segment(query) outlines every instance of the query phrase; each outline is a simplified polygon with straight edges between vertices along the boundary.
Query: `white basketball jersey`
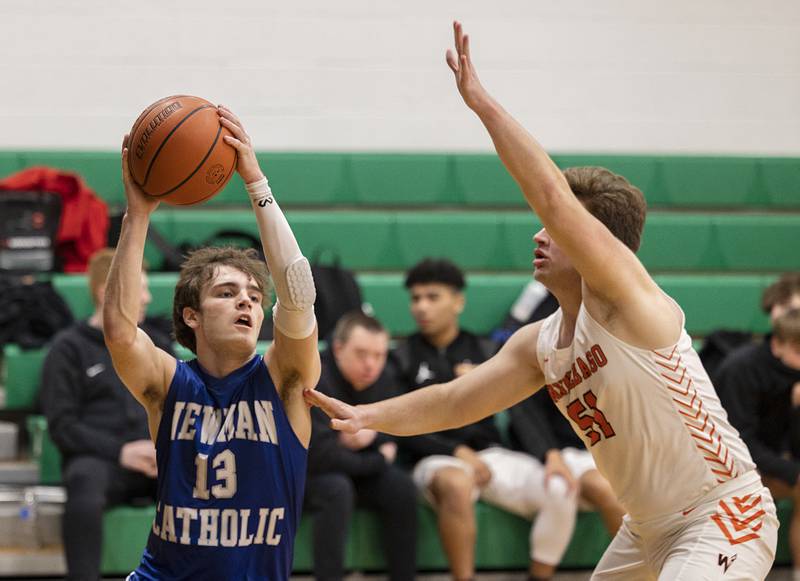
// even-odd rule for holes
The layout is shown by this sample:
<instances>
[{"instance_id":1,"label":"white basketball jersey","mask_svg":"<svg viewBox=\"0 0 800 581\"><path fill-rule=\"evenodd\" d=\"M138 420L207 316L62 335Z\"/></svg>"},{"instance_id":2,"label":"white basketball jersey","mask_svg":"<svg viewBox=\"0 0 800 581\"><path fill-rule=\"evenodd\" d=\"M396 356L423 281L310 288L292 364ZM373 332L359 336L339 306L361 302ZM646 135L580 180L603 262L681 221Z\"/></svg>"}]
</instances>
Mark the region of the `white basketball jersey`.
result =
<instances>
[{"instance_id":1,"label":"white basketball jersey","mask_svg":"<svg viewBox=\"0 0 800 581\"><path fill-rule=\"evenodd\" d=\"M657 350L636 348L616 338L591 317L582 304L578 313L572 345L556 349L562 317L560 309L544 321L539 334L537 355L552 399L592 454L599 471L609 481L619 500L633 518L640 521L691 508L716 487L755 468L748 450L736 431L729 423L711 382L692 346L690 338L683 328L677 345Z\"/></svg>"}]
</instances>

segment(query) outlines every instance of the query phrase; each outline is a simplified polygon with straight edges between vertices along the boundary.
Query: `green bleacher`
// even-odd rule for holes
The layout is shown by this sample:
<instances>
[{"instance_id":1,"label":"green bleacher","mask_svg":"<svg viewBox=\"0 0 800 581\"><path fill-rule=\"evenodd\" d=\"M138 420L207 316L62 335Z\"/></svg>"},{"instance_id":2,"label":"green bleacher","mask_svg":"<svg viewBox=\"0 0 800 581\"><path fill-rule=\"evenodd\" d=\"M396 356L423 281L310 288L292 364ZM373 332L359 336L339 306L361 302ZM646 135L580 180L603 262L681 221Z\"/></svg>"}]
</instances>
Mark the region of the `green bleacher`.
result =
<instances>
[{"instance_id":1,"label":"green bleacher","mask_svg":"<svg viewBox=\"0 0 800 581\"><path fill-rule=\"evenodd\" d=\"M358 205L401 206L434 204L478 207L525 206L515 185L495 155L482 154L317 153L262 152L259 157L280 199L302 206ZM601 165L624 175L644 191L651 207L796 209L800 204L800 163L797 158L654 155L557 155L553 158L559 166ZM125 204L119 174L119 153L104 151L0 151L0 176L34 165L47 165L77 172L111 205ZM234 178L224 191L208 202L208 206L246 204L247 198L240 180Z\"/></svg>"},{"instance_id":2,"label":"green bleacher","mask_svg":"<svg viewBox=\"0 0 800 581\"><path fill-rule=\"evenodd\" d=\"M541 227L496 156L485 154L305 153L262 153L258 155L306 255L338 254L344 266L355 269L365 297L395 337L413 331L402 272L425 255L448 256L468 271L467 305L462 325L482 334L500 324L520 290L531 279L532 235ZM639 256L658 282L685 309L688 331L697 339L719 327L766 332L769 321L759 310L760 294L782 271L798 270L797 252L800 247L800 158L616 155L555 155L559 166L601 165L625 175L645 192L650 210ZM200 207L174 209L162 204L151 223L171 244L201 244L222 230L237 229L258 236L241 180L235 177L222 193ZM0 177L35 164L77 171L113 209L124 205L117 152L0 151ZM482 569L526 569L528 523L483 504L478 507L479 533L476 564ZM107 512L103 565L105 573L126 573L137 562L152 520L152 508L119 507ZM45 350L23 351L13 344L3 350L3 381L8 409L33 410ZM383 563L377 524L370 513L357 513L348 543L348 564L358 570L381 570ZM591 568L608 541L596 513L581 513L575 535L563 565ZM39 416L29 416L33 458L39 460L43 484L60 482L59 456L47 434L46 422ZM163 258L150 242L145 253L150 266L151 314L169 314L177 274L158 272ZM419 561L421 569L446 569L432 513L421 506ZM53 283L78 317L86 317L92 309L84 275L53 275ZM305 518L298 534L295 564L298 571L311 570L310 525ZM777 562L788 563L787 532L782 527ZM783 501L779 510L782 522L787 523L791 505Z\"/></svg>"},{"instance_id":3,"label":"green bleacher","mask_svg":"<svg viewBox=\"0 0 800 581\"><path fill-rule=\"evenodd\" d=\"M287 216L304 251L311 256L318 251L333 251L350 268L373 271L402 270L434 252L451 258L467 270L492 271L531 271L534 246L531 238L542 226L532 213L525 211L497 211L441 210L433 208L424 210L290 210ZM797 263L796 257L785 249L800 247L800 214L749 213L745 214L654 212L649 215L639 255L643 263L653 272L774 272L794 268ZM249 210L165 209L153 214L152 226L174 244L202 244L221 231L233 228L257 236L257 226ZM158 253L151 246L147 255L155 268L160 264Z\"/></svg>"}]
</instances>

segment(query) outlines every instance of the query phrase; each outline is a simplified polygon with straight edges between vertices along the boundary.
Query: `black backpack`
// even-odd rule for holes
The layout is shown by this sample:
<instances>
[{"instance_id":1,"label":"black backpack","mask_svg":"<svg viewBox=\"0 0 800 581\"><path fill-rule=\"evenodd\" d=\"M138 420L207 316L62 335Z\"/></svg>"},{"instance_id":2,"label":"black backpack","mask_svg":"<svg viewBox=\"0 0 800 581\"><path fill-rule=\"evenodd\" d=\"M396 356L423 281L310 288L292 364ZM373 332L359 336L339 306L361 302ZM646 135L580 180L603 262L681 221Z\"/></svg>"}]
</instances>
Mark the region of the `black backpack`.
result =
<instances>
[{"instance_id":1,"label":"black backpack","mask_svg":"<svg viewBox=\"0 0 800 581\"><path fill-rule=\"evenodd\" d=\"M0 347L10 343L17 344L24 349L42 348L58 331L73 323L73 316L68 306L49 281L33 281L27 276L16 276L3 273L0 277Z\"/></svg>"}]
</instances>

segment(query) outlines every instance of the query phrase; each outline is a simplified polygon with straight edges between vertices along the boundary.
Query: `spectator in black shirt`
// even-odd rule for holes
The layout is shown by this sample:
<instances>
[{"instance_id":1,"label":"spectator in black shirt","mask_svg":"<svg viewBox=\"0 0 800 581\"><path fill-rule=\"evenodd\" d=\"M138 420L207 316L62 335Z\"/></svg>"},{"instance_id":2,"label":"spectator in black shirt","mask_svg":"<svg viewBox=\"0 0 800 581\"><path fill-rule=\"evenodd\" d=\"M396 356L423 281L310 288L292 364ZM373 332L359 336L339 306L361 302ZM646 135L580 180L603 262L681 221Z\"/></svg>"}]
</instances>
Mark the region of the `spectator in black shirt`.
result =
<instances>
[{"instance_id":1,"label":"spectator in black shirt","mask_svg":"<svg viewBox=\"0 0 800 581\"><path fill-rule=\"evenodd\" d=\"M62 455L62 471L67 497L62 526L68 573L68 579L94 580L100 577L103 511L106 507L139 499L153 502L156 491L156 458L154 444L150 438L145 410L130 394L115 372L102 334L102 314L106 280L114 251L107 248L94 253L88 264L88 281L95 309L89 320L76 323L54 337L42 369L40 399L52 439ZM170 338L155 327L144 325L154 341L168 352L172 351ZM146 276L142 275L142 302L139 315L142 324L150 297Z\"/></svg>"},{"instance_id":2,"label":"spectator in black shirt","mask_svg":"<svg viewBox=\"0 0 800 581\"><path fill-rule=\"evenodd\" d=\"M312 411L313 428L308 460L308 476L305 498L306 507L314 513L313 549L315 578L319 581L341 580L344 575L345 546L354 503L376 511L379 516L390 581L413 581L416 571L417 491L410 475L395 464L397 445L393 438L370 430L362 430L355 434L346 434L332 430L326 415L315 407ZM360 312L343 315L334 329L332 347L322 355L322 374L317 390L354 405L375 402L398 394L396 377L387 361L389 336L379 321Z\"/></svg>"},{"instance_id":3,"label":"spectator in black shirt","mask_svg":"<svg viewBox=\"0 0 800 581\"><path fill-rule=\"evenodd\" d=\"M530 579L546 579L552 576L568 545L573 531L577 504L575 492L567 480L556 474L546 481L543 463L530 455L504 448L493 418L489 417L474 424L438 433L400 439L400 447L415 463L413 477L418 487L437 512L439 531L454 580L471 579L474 574L474 549L476 534L474 504L477 498L534 521L531 533L531 550ZM426 259L407 272L405 284L411 295L411 311L419 331L397 346L396 355L406 384L411 391L430 384L445 382L469 372L492 355L494 350L489 342L459 327L459 317L465 305L463 272L449 260Z\"/></svg>"},{"instance_id":4,"label":"spectator in black shirt","mask_svg":"<svg viewBox=\"0 0 800 581\"><path fill-rule=\"evenodd\" d=\"M725 359L714 381L732 425L737 428L748 447L765 483L775 498L792 498L795 508L790 525L790 548L795 569L794 579L800 579L800 510L796 510L800 505L800 308L784 309L784 303L776 303L777 314L773 320L773 332L760 343L740 347Z\"/></svg>"}]
</instances>

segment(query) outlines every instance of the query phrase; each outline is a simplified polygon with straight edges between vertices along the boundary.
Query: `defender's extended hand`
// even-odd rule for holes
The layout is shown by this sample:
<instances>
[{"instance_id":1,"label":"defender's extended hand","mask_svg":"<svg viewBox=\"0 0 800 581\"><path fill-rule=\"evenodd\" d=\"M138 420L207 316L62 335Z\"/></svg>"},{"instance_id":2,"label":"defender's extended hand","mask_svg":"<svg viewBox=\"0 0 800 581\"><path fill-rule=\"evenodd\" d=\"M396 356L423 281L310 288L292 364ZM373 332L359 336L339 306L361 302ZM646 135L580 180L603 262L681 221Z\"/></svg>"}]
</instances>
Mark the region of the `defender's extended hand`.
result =
<instances>
[{"instance_id":1,"label":"defender's extended hand","mask_svg":"<svg viewBox=\"0 0 800 581\"><path fill-rule=\"evenodd\" d=\"M364 422L361 411L357 407L351 406L331 397L325 395L315 390L304 390L304 397L307 403L313 406L317 406L331 418L331 427L336 430L351 433L355 433L364 427Z\"/></svg>"},{"instance_id":2,"label":"defender's extended hand","mask_svg":"<svg viewBox=\"0 0 800 581\"><path fill-rule=\"evenodd\" d=\"M446 62L454 74L458 89L467 106L474 110L489 101L490 97L481 84L471 60L470 51L470 39L463 31L461 23L455 20L453 24L455 45L455 53L448 49L446 55Z\"/></svg>"}]
</instances>

